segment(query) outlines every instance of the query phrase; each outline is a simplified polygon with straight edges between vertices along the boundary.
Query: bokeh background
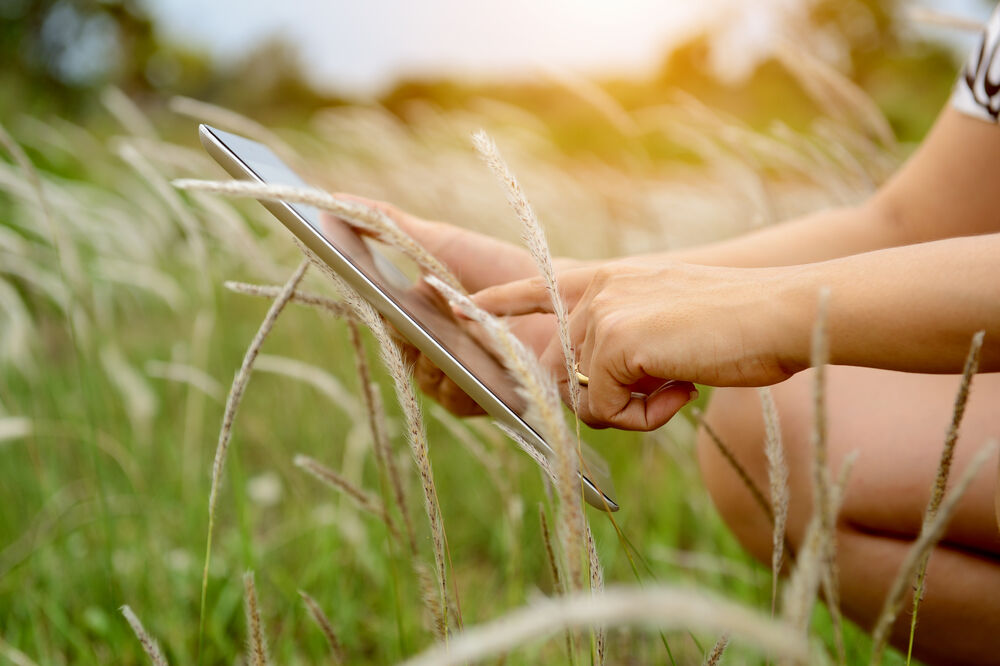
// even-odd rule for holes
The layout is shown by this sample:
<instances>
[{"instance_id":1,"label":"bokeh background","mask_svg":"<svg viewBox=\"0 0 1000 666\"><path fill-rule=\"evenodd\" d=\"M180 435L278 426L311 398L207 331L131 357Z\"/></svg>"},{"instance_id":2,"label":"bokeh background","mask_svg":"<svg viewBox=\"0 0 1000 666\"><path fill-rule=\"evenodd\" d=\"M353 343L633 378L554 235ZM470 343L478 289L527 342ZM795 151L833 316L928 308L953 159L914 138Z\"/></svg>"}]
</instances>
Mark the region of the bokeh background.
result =
<instances>
[{"instance_id":1,"label":"bokeh background","mask_svg":"<svg viewBox=\"0 0 1000 666\"><path fill-rule=\"evenodd\" d=\"M308 453L373 491L380 487L357 397L352 356L342 323L299 309L288 310L267 343L237 422L218 519L202 645L198 654L199 608L210 468L226 390L267 304L223 289L227 279L280 284L297 260L286 233L255 204L176 193L169 178L222 176L196 144L196 118L267 141L317 185L388 199L414 212L516 240L518 227L491 175L477 161L467 137L480 127L492 133L532 200L558 254L590 257L675 248L729 236L823 206L860 200L875 188L923 137L941 107L976 33L914 19L914 10L929 9L984 22L992 6L976 0L917 3L865 0L545 1L197 2L190 0L1 0L0 5L0 124L10 138L0 150L0 661L28 664L140 663L146 658L116 609L131 604L174 662L229 663L243 659L242 571L255 569L273 654L279 663L314 663L326 656L323 638L308 619L295 591L307 590L328 612L353 663L392 663L430 644L417 589L384 528L292 466L295 453ZM547 498L534 467L484 423L457 421L427 405L432 454L465 621L484 621L552 590L535 506ZM682 418L652 436L589 431L585 437L611 461L623 509L617 520L644 559L641 578L698 585L764 610L769 606L770 574L744 554L719 520L698 480L691 424ZM664 644L653 634L618 632L609 637L614 663L663 663ZM611 526L596 514L591 518L609 582L636 579ZM696 663L714 638L667 634L676 663ZM557 640L515 652L510 663L563 663L567 655ZM389 418L418 520L419 497L394 408ZM868 638L848 627L851 660L866 656ZM817 640L833 645L829 619L816 609ZM761 663L755 653L733 646L729 663Z\"/></svg>"}]
</instances>

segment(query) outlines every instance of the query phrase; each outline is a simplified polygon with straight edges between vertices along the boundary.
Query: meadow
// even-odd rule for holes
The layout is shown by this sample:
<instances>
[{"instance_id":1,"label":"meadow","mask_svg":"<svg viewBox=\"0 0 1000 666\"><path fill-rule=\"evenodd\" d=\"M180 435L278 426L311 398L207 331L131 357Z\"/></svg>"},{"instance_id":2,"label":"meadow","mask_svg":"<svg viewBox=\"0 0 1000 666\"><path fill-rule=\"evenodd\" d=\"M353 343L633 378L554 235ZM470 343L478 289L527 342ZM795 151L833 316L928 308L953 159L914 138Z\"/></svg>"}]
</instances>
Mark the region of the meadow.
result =
<instances>
[{"instance_id":1,"label":"meadow","mask_svg":"<svg viewBox=\"0 0 1000 666\"><path fill-rule=\"evenodd\" d=\"M175 98L154 120L117 89L105 90L102 127L85 127L57 118L17 117L0 137L0 483L0 658L16 664L145 663L148 657L119 608L128 604L170 663L258 663L261 634L274 663L397 663L433 647L448 631L448 645L463 647L460 631L526 607L561 616L574 555L557 534L566 509L562 490L486 419L457 420L426 399L420 400L446 552L442 568L424 508L427 484L411 454L413 416L398 407L392 379L381 367L378 341L351 319L289 301L260 349L232 427L214 512L210 563L204 571L213 462L233 377L281 286L342 299L316 267L298 284L286 282L303 259L289 234L255 202L174 188L174 178L223 179L222 172L196 144L196 119L265 141L318 187L388 200L409 211L516 241L523 231L496 178L478 157L470 136L483 127L492 135L537 214L553 253L592 258L683 247L735 235L821 206L857 201L882 181L905 154L875 104L845 79L809 59L788 58L787 66L827 114L803 132L778 123L762 132L680 94L668 105L627 111L586 81L562 81L621 147L615 158L568 156L554 145L544 124L522 109L485 97L461 112L414 102L401 117L375 105L324 108L296 126L267 129L246 118L193 100ZM772 621L772 572L749 557L728 533L700 482L693 451L696 416L690 410L651 435L583 429L583 439L609 460L622 509L613 519L584 506L606 586L615 593L676 594L682 612L652 603L646 618L601 630L555 626L545 636L502 649L513 663L701 663L728 628L726 610L745 610L781 637L795 626L780 598ZM804 583L807 621L800 635L811 662L868 662L873 641L847 622L839 655L837 620L815 599L818 579ZM736 621L722 663L767 663L773 646ZM698 158L689 162L658 159L647 147L655 136L667 137ZM447 611L435 617L435 570L445 569ZM359 378L357 344L376 384L373 394ZM703 605L706 621L687 626L676 619ZM251 295L233 282L264 285L267 298ZM253 608L244 613L247 580L255 580ZM398 470L401 511L388 468ZM587 602L583 582L574 602ZM903 663L890 651L882 663ZM333 480L333 490L309 473ZM388 448L379 454L380 429Z\"/></svg>"}]
</instances>

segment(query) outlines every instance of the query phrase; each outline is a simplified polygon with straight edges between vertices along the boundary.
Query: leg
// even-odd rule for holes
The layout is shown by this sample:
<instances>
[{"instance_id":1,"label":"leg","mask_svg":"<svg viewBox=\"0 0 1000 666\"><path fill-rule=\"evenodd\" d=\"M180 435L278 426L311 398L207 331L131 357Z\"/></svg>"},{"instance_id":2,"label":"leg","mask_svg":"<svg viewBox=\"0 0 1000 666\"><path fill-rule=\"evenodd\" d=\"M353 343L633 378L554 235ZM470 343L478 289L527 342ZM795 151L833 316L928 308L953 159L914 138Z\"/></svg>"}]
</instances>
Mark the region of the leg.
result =
<instances>
[{"instance_id":1,"label":"leg","mask_svg":"<svg viewBox=\"0 0 1000 666\"><path fill-rule=\"evenodd\" d=\"M912 540L920 529L959 381L955 376L914 375L857 368L830 367L827 386L829 461L835 475L847 454L856 449L860 454L847 488L837 527L838 562L841 569L841 594L844 613L863 626L870 627L880 611L884 596ZM995 637L1000 634L1000 536L994 511L998 464L994 460L982 470L963 499L944 539L932 557L914 645L918 657L933 661L989 662L996 659ZM773 389L780 417L791 490L788 537L794 548L800 543L811 512L811 373L806 371ZM704 434L699 439L699 457L705 482L726 522L743 544L760 560L770 562L771 525ZM768 488L759 398L753 389L717 390L706 418L735 453L761 488ZM954 480L988 437L1000 435L1000 420L994 408L1000 398L1000 375L982 375L975 378L952 468ZM893 642L905 645L909 632L909 613L904 610L894 632Z\"/></svg>"}]
</instances>

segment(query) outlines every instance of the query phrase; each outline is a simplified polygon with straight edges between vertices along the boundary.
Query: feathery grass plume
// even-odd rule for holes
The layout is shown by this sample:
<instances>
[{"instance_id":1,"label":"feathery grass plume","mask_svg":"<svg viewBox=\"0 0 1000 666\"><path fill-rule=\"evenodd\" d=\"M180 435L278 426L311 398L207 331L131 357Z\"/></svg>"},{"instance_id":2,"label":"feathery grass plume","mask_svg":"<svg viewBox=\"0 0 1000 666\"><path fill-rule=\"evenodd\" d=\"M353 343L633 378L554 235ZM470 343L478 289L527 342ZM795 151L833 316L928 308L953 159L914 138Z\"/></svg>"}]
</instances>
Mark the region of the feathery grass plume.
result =
<instances>
[{"instance_id":1,"label":"feathery grass plume","mask_svg":"<svg viewBox=\"0 0 1000 666\"><path fill-rule=\"evenodd\" d=\"M972 378L978 371L985 331L978 331L973 337L965 363L959 389L956 396L952 418L947 431L940 458L937 474L933 485L930 499L923 518L924 523L933 520L939 509L945 493L949 477L959 430L964 414L971 386ZM912 653L913 638L915 634L919 607L923 594L926 571L929 557L929 552L920 563L918 570L913 601L910 635L907 656L908 663Z\"/></svg>"},{"instance_id":2,"label":"feathery grass plume","mask_svg":"<svg viewBox=\"0 0 1000 666\"><path fill-rule=\"evenodd\" d=\"M433 611L439 639L447 640L447 617L451 604L447 589L447 575L446 556L447 544L429 456L429 450L420 407L401 348L389 332L384 321L371 305L366 301L310 250L300 244L300 248L311 262L318 266L335 284L347 305L351 308L360 321L369 327L378 343L380 356L393 381L397 398L403 411L407 426L407 437L420 479L424 497L424 505L430 526L438 590L438 604ZM459 611L456 618L461 622L461 616Z\"/></svg>"},{"instance_id":3,"label":"feathery grass plume","mask_svg":"<svg viewBox=\"0 0 1000 666\"><path fill-rule=\"evenodd\" d=\"M120 88L113 86L107 86L101 92L100 98L103 105L127 132L136 136L151 139L157 139L157 133L151 121L139 108L134 101L125 94Z\"/></svg>"},{"instance_id":4,"label":"feathery grass plume","mask_svg":"<svg viewBox=\"0 0 1000 666\"><path fill-rule=\"evenodd\" d=\"M212 481L208 507L209 519L204 570L203 572L200 611L199 634L199 654L203 635L208 579L216 506L223 468L231 439L234 420L251 375L254 362L264 342L297 286L301 281L311 262L304 260L296 269L285 284L281 292L274 300L246 352L240 368L235 375L226 403L212 470Z\"/></svg>"},{"instance_id":5,"label":"feathery grass plume","mask_svg":"<svg viewBox=\"0 0 1000 666\"><path fill-rule=\"evenodd\" d=\"M598 554L592 531L588 523L586 527L586 544L590 575L590 587L592 594L599 594L604 592L604 582L603 569ZM606 633L604 627L597 624L594 628L595 636L594 663L599 666L604 663L606 647Z\"/></svg>"},{"instance_id":6,"label":"feathery grass plume","mask_svg":"<svg viewBox=\"0 0 1000 666\"><path fill-rule=\"evenodd\" d=\"M101 348L99 355L103 369L110 382L119 393L133 433L137 440L149 444L152 434L152 422L158 407L157 396L145 378L130 364L116 345L110 343Z\"/></svg>"},{"instance_id":7,"label":"feathery grass plume","mask_svg":"<svg viewBox=\"0 0 1000 666\"><path fill-rule=\"evenodd\" d=\"M217 105L183 96L172 96L168 102L168 108L173 112L203 122L236 132L266 145L276 152L283 160L294 163L299 161L296 151L275 133L263 125L241 114Z\"/></svg>"},{"instance_id":8,"label":"feathery grass plume","mask_svg":"<svg viewBox=\"0 0 1000 666\"><path fill-rule=\"evenodd\" d=\"M771 619L752 609L696 591L662 586L639 587L620 586L608 588L599 596L580 591L564 597L544 598L489 623L468 629L454 636L448 647L435 647L405 662L405 666L446 666L462 664L506 652L519 645L567 629L604 625L608 626L641 625L666 629L680 628L717 632L728 632L735 638L755 646L768 654L804 662L808 660L809 648L804 636L791 632L785 623Z\"/></svg>"},{"instance_id":9,"label":"feathery grass plume","mask_svg":"<svg viewBox=\"0 0 1000 666\"><path fill-rule=\"evenodd\" d=\"M629 113L617 99L593 81L564 68L545 66L542 71L546 78L573 94L596 110L624 137L635 138L641 133L639 126Z\"/></svg>"},{"instance_id":10,"label":"feathery grass plume","mask_svg":"<svg viewBox=\"0 0 1000 666\"><path fill-rule=\"evenodd\" d=\"M35 166L20 145L0 123L0 144L11 156L24 174L35 196L45 224L57 254L64 279L73 285L80 285L84 277L82 264L76 244L67 237L61 226L56 223L42 180Z\"/></svg>"},{"instance_id":11,"label":"feathery grass plume","mask_svg":"<svg viewBox=\"0 0 1000 666\"><path fill-rule=\"evenodd\" d=\"M557 322L558 333L566 367L568 390L574 412L579 410L580 389L575 370L576 357L570 339L567 310L559 292L552 259L545 233L519 183L502 157L495 143L485 131L481 130L473 135L473 142L481 158L503 185L508 203L522 223L522 238L539 270L552 303Z\"/></svg>"},{"instance_id":12,"label":"feathery grass plume","mask_svg":"<svg viewBox=\"0 0 1000 666\"><path fill-rule=\"evenodd\" d=\"M207 250L200 225L196 217L177 192L170 188L170 184L164 176L135 146L128 142L120 144L117 151L120 157L136 171L146 182L167 207L180 224L192 253L193 262L199 267L207 265ZM211 291L207 273L199 283L206 297L211 297Z\"/></svg>"},{"instance_id":13,"label":"feathery grass plume","mask_svg":"<svg viewBox=\"0 0 1000 666\"><path fill-rule=\"evenodd\" d=\"M177 189L200 191L233 197L249 198L307 205L330 212L352 225L372 234L381 242L401 252L420 266L422 270L445 281L456 290L464 293L464 288L448 268L406 233L383 210L353 200L337 197L318 189L306 187L256 183L247 181L210 181L191 179L179 179L172 182Z\"/></svg>"},{"instance_id":14,"label":"feathery grass plume","mask_svg":"<svg viewBox=\"0 0 1000 666\"><path fill-rule=\"evenodd\" d=\"M812 334L811 363L813 370L813 399L814 421L811 438L813 452L812 469L814 512L819 518L819 535L822 560L821 567L821 580L831 613L835 641L841 664L845 661L845 653L841 613L839 605L839 578L836 560L835 516L839 509L839 501L831 496L832 481L828 464L826 397L826 367L829 361L828 317L830 296L830 289L824 286L819 289L817 313Z\"/></svg>"},{"instance_id":15,"label":"feathery grass plume","mask_svg":"<svg viewBox=\"0 0 1000 666\"><path fill-rule=\"evenodd\" d=\"M494 425L503 432L524 452L540 467L548 481L554 484L557 482L555 473L552 468L550 461L546 456L514 430L505 424L495 421Z\"/></svg>"},{"instance_id":16,"label":"feathery grass plume","mask_svg":"<svg viewBox=\"0 0 1000 666\"><path fill-rule=\"evenodd\" d=\"M730 641L730 635L728 632L722 634L715 643L711 651L707 654L703 663L703 666L717 666L719 663Z\"/></svg>"},{"instance_id":17,"label":"feathery grass plume","mask_svg":"<svg viewBox=\"0 0 1000 666\"><path fill-rule=\"evenodd\" d=\"M148 376L158 379L163 379L188 385L217 402L222 402L224 397L224 388L216 379L200 368L188 364L151 360L146 362L144 370Z\"/></svg>"},{"instance_id":18,"label":"feathery grass plume","mask_svg":"<svg viewBox=\"0 0 1000 666\"><path fill-rule=\"evenodd\" d=\"M943 535L962 498L980 469L998 450L997 440L991 438L975 455L952 489L941 502L936 513L932 519L923 523L920 533L909 549L888 592L872 633L873 648L870 663L874 666L881 663L883 652L898 613L901 607L906 589L912 585L922 562L928 557Z\"/></svg>"},{"instance_id":19,"label":"feathery grass plume","mask_svg":"<svg viewBox=\"0 0 1000 666\"><path fill-rule=\"evenodd\" d=\"M689 413L704 430L723 457L736 473L755 501L764 513L770 522L774 523L774 515L770 504L760 488L750 476L746 469L739 461L730 447L724 443L718 435L705 419L702 411L697 408L692 408Z\"/></svg>"},{"instance_id":20,"label":"feathery grass plume","mask_svg":"<svg viewBox=\"0 0 1000 666\"><path fill-rule=\"evenodd\" d=\"M772 393L767 386L757 389L761 401L765 427L765 453L768 464L768 474L770 489L770 502L773 512L772 567L772 616L776 608L778 583L785 547L785 533L790 499L788 483L789 472L784 455L780 422Z\"/></svg>"},{"instance_id":21,"label":"feathery grass plume","mask_svg":"<svg viewBox=\"0 0 1000 666\"><path fill-rule=\"evenodd\" d=\"M349 337L354 353L355 366L357 371L363 404L376 456L383 469L388 480L393 499L403 523L411 556L415 558L418 553L415 532L409 513L402 481L394 458L386 428L386 416L381 397L373 380L367 358L367 353L362 342L358 325L355 319L347 318L347 325Z\"/></svg>"},{"instance_id":22,"label":"feathery grass plume","mask_svg":"<svg viewBox=\"0 0 1000 666\"><path fill-rule=\"evenodd\" d=\"M311 617L324 635L330 647L332 664L342 664L346 663L346 656L341 643L337 637L332 625L329 619L315 600L303 590L299 590L298 592Z\"/></svg>"},{"instance_id":23,"label":"feathery grass plume","mask_svg":"<svg viewBox=\"0 0 1000 666\"><path fill-rule=\"evenodd\" d=\"M796 565L791 574L783 596L782 615L791 625L799 629L802 634L806 634L824 569L824 538L820 511L814 509L806 530L796 561ZM838 514L851 471L858 457L858 451L853 451L845 457L836 483L830 493L829 513L834 516Z\"/></svg>"},{"instance_id":24,"label":"feathery grass plume","mask_svg":"<svg viewBox=\"0 0 1000 666\"><path fill-rule=\"evenodd\" d=\"M5 641L0 636L0 657L4 657L14 666L39 666L34 661L21 651L15 648Z\"/></svg>"},{"instance_id":25,"label":"feathery grass plume","mask_svg":"<svg viewBox=\"0 0 1000 666\"><path fill-rule=\"evenodd\" d=\"M244 602L248 631L247 641L250 666L267 666L270 660L268 656L266 642L263 632L255 586L254 575L252 571L247 571L243 576L244 592Z\"/></svg>"},{"instance_id":26,"label":"feathery grass plume","mask_svg":"<svg viewBox=\"0 0 1000 666\"><path fill-rule=\"evenodd\" d=\"M956 29L971 32L978 32L984 29L984 25L976 20L937 11L926 7L912 6L907 8L906 15L912 22Z\"/></svg>"},{"instance_id":27,"label":"feathery grass plume","mask_svg":"<svg viewBox=\"0 0 1000 666\"><path fill-rule=\"evenodd\" d=\"M387 526L393 537L398 539L400 535L391 515L387 512L381 501L371 493L355 486L339 474L315 460L307 456L299 454L294 457L294 464L325 484L347 496L360 509L378 518Z\"/></svg>"},{"instance_id":28,"label":"feathery grass plume","mask_svg":"<svg viewBox=\"0 0 1000 666\"><path fill-rule=\"evenodd\" d=\"M157 642L147 632L139 619L128 605L124 605L119 609L132 629L150 660L156 666L167 666L168 663Z\"/></svg>"},{"instance_id":29,"label":"feathery grass plume","mask_svg":"<svg viewBox=\"0 0 1000 666\"><path fill-rule=\"evenodd\" d=\"M335 375L323 369L311 364L300 360L282 356L265 354L260 354L254 368L259 372L272 373L293 379L307 384L321 393L344 412L350 419L353 424L362 419L362 406L352 393L345 387Z\"/></svg>"},{"instance_id":30,"label":"feathery grass plume","mask_svg":"<svg viewBox=\"0 0 1000 666\"><path fill-rule=\"evenodd\" d=\"M334 299L307 291L295 290L291 297L291 302L316 308L324 311L336 317L341 318L349 317L352 313L344 304ZM274 299L281 293L282 287L278 285L262 285L232 281L226 281L223 286L232 292L269 299Z\"/></svg>"},{"instance_id":31,"label":"feathery grass plume","mask_svg":"<svg viewBox=\"0 0 1000 666\"><path fill-rule=\"evenodd\" d=\"M872 138L889 148L895 148L896 139L891 126L875 102L854 82L821 59L813 55L802 45L794 46L785 40L775 46L773 53L777 60L797 81L804 91L830 115L847 122L855 122Z\"/></svg>"},{"instance_id":32,"label":"feathery grass plume","mask_svg":"<svg viewBox=\"0 0 1000 666\"><path fill-rule=\"evenodd\" d=\"M527 400L529 421L537 421L547 442L552 446L556 453L555 484L560 500L560 519L558 533L567 565L568 589L577 589L582 586L583 518L577 450L573 445L572 436L563 417L561 401L552 379L541 368L536 358L502 321L479 308L466 296L452 289L440 279L428 275L425 280L466 316L483 326L504 364L518 383L518 392ZM525 450L531 455L531 447Z\"/></svg>"}]
</instances>

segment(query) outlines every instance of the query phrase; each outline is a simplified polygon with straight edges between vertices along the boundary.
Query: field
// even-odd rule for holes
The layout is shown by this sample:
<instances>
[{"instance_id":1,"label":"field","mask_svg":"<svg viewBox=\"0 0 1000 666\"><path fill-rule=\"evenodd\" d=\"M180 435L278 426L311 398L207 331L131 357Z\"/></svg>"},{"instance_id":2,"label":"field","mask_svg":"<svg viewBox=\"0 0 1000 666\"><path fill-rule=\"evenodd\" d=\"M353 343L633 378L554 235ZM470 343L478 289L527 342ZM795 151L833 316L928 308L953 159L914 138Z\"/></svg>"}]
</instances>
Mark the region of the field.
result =
<instances>
[{"instance_id":1,"label":"field","mask_svg":"<svg viewBox=\"0 0 1000 666\"><path fill-rule=\"evenodd\" d=\"M779 125L755 131L684 96L665 106L626 112L585 82L563 82L622 145L615 159L568 157L553 145L543 124L522 110L487 98L463 112L415 104L401 118L378 107L337 107L318 112L296 127L266 130L241 117L179 98L152 119L114 88L104 92L105 116L100 126L82 127L57 118L14 118L0 167L0 659L21 664L143 663L147 657L118 608L129 604L173 664L248 662L243 574L254 571L262 626L274 663L318 663L332 653L298 592L308 593L328 617L348 663L396 663L435 643L425 594L404 539L343 492L333 492L293 463L299 453L316 460L367 492L401 524L373 446L347 324L342 320L290 303L265 342L235 420L218 499L204 609L202 591L212 465L227 393L269 302L226 289L227 280L280 287L302 258L288 235L256 202L175 190L173 178L222 178L221 170L196 146L194 117L255 136L273 146L319 186L389 200L414 213L516 240L521 230L498 182L478 159L469 137L480 127L492 134L537 212L555 253L592 258L683 247L728 236L826 205L858 200L886 176L906 151L885 138L886 127L872 102L836 77L810 93L831 113L803 132ZM691 414L650 435L584 430L584 439L609 460L623 508L613 523L593 509L586 509L607 585L669 585L711 593L768 615L771 605L771 571L750 559L726 530L698 479ZM423 399L431 463L447 541L448 592L468 627L560 593L549 566L539 515L557 521L559 503L535 465L486 420L458 421ZM719 635L699 628L654 630L638 626L607 630L607 663L700 663ZM384 417L416 536L416 559L430 572L434 561L420 478L407 445L406 421L368 333L362 338L388 414ZM505 663L588 663L594 634L582 630L565 639L562 632L513 648ZM812 652L836 661L835 633L826 609L817 604L811 628ZM867 661L872 640L850 624L844 629L847 663ZM685 146L697 161L658 160L648 148L658 135ZM736 636L723 663L766 663L763 651ZM336 296L319 271L311 270L301 289Z\"/></svg>"}]
</instances>

